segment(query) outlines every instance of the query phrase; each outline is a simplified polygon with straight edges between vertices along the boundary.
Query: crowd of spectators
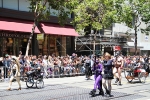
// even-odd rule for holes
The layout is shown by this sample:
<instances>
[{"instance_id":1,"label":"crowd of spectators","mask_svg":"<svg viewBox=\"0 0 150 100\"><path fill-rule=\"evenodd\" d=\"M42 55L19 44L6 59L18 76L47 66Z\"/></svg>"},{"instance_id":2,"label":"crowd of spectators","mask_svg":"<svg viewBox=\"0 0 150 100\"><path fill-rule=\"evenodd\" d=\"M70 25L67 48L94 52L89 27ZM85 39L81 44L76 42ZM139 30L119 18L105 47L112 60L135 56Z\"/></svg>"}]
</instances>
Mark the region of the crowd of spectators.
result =
<instances>
[{"instance_id":1,"label":"crowd of spectators","mask_svg":"<svg viewBox=\"0 0 150 100\"><path fill-rule=\"evenodd\" d=\"M39 65L44 72L44 76L46 77L53 76L70 75L74 75L75 76L81 74L85 74L87 67L86 69L86 64L89 63L89 66L92 67L95 61L95 56L92 55L88 56L78 56L78 55L74 53L70 56L71 55L61 56L49 55L43 55L45 56L39 55L38 57L33 55L28 56L24 56L20 54L18 57L17 57L21 65L21 73L24 77L25 75L25 73L33 68L39 67ZM7 54L6 53L5 57L0 57L0 77L1 79L8 78L9 76L9 71L11 64L11 60L12 56ZM122 56L124 61L124 67L127 67L136 62L138 61L136 60L140 60L141 65L147 62L150 63L150 62L149 58L146 62L146 58L145 56ZM103 60L103 56L100 56L96 58L96 60L99 60L102 64ZM111 59L114 60L115 60L115 56L111 56Z\"/></svg>"}]
</instances>

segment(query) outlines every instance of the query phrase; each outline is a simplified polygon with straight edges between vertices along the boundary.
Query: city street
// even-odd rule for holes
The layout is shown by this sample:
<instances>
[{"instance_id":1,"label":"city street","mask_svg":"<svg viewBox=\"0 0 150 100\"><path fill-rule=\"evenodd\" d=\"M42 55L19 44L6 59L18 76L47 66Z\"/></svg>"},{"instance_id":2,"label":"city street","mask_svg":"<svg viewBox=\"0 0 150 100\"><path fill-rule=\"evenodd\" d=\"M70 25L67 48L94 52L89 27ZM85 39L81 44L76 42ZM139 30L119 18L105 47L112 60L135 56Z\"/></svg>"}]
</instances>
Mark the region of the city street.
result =
<instances>
[{"instance_id":1,"label":"city street","mask_svg":"<svg viewBox=\"0 0 150 100\"><path fill-rule=\"evenodd\" d=\"M113 80L112 85L112 95L115 95L112 97L103 97L99 95L94 96L96 97L91 97L89 94L89 93L93 87L94 80L87 80L86 81L85 76L77 76L75 77L56 78L54 78L44 79L45 85L43 89L29 88L27 88L25 82L21 82L22 86L22 90L17 91L18 85L17 87L17 82L14 82L12 85L12 90L10 91L5 90L8 88L8 81L6 82L1 82L0 85L0 100L111 100L109 99L116 100L150 100L150 77L147 78L146 83L138 83L137 79L132 82L134 83L128 83L126 79L123 76L122 85L123 86L118 86L115 84L114 83L115 80ZM98 95L98 90L97 93Z\"/></svg>"}]
</instances>

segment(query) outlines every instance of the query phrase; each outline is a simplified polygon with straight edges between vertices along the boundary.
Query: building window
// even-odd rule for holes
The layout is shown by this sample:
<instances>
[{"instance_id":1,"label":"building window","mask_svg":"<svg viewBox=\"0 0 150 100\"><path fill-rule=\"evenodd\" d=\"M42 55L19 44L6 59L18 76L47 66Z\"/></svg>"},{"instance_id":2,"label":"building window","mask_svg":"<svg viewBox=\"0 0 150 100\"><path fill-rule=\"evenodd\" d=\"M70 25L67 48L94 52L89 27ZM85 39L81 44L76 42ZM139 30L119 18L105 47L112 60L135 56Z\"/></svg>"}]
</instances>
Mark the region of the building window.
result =
<instances>
[{"instance_id":1,"label":"building window","mask_svg":"<svg viewBox=\"0 0 150 100\"><path fill-rule=\"evenodd\" d=\"M2 7L2 0L0 0L0 7Z\"/></svg>"},{"instance_id":2,"label":"building window","mask_svg":"<svg viewBox=\"0 0 150 100\"><path fill-rule=\"evenodd\" d=\"M14 10L18 10L18 0L3 0L3 8L13 9Z\"/></svg>"},{"instance_id":3,"label":"building window","mask_svg":"<svg viewBox=\"0 0 150 100\"><path fill-rule=\"evenodd\" d=\"M50 6L50 16L58 16L58 10L52 9Z\"/></svg>"},{"instance_id":4,"label":"building window","mask_svg":"<svg viewBox=\"0 0 150 100\"><path fill-rule=\"evenodd\" d=\"M19 10L22 11L27 11L27 12L31 9L27 8L31 5L30 4L28 0L19 0Z\"/></svg>"},{"instance_id":5,"label":"building window","mask_svg":"<svg viewBox=\"0 0 150 100\"><path fill-rule=\"evenodd\" d=\"M68 18L71 18L71 13L68 13ZM69 12L69 9L65 8L65 11L68 12Z\"/></svg>"},{"instance_id":6,"label":"building window","mask_svg":"<svg viewBox=\"0 0 150 100\"><path fill-rule=\"evenodd\" d=\"M71 50L72 45L71 47L71 37L67 36L66 39L66 53L70 55L71 55L72 51Z\"/></svg>"}]
</instances>

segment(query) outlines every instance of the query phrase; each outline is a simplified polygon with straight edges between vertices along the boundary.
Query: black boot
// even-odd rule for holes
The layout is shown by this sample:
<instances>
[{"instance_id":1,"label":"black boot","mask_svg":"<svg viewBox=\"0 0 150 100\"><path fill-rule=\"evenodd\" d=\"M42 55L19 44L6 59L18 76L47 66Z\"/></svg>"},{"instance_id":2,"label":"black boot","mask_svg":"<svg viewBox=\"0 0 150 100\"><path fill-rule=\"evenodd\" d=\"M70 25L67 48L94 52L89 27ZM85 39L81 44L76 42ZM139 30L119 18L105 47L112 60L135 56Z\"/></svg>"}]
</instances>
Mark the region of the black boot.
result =
<instances>
[{"instance_id":1,"label":"black boot","mask_svg":"<svg viewBox=\"0 0 150 100\"><path fill-rule=\"evenodd\" d=\"M120 85L122 85L120 81L118 85L122 86Z\"/></svg>"},{"instance_id":2,"label":"black boot","mask_svg":"<svg viewBox=\"0 0 150 100\"><path fill-rule=\"evenodd\" d=\"M103 89L99 89L99 95L100 95L104 96L104 92Z\"/></svg>"},{"instance_id":3,"label":"black boot","mask_svg":"<svg viewBox=\"0 0 150 100\"><path fill-rule=\"evenodd\" d=\"M89 93L93 98L95 96L96 90L94 89Z\"/></svg>"},{"instance_id":4,"label":"black boot","mask_svg":"<svg viewBox=\"0 0 150 100\"><path fill-rule=\"evenodd\" d=\"M109 96L110 92L110 91L106 89L106 94L108 94Z\"/></svg>"},{"instance_id":5,"label":"black boot","mask_svg":"<svg viewBox=\"0 0 150 100\"><path fill-rule=\"evenodd\" d=\"M120 78L116 78L115 84L116 83L118 83L119 79Z\"/></svg>"},{"instance_id":6,"label":"black boot","mask_svg":"<svg viewBox=\"0 0 150 100\"><path fill-rule=\"evenodd\" d=\"M109 90L106 90L106 93L108 97L113 97L113 94L112 96Z\"/></svg>"}]
</instances>

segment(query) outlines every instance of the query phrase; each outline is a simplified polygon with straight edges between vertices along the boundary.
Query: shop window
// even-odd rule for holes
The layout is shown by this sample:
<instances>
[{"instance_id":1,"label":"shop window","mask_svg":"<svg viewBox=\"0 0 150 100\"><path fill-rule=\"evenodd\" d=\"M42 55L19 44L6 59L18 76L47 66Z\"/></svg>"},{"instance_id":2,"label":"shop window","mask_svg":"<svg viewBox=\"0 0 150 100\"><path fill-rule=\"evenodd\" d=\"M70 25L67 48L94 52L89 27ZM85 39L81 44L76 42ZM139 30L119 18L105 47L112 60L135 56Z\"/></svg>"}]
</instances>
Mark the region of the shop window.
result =
<instances>
[{"instance_id":1,"label":"shop window","mask_svg":"<svg viewBox=\"0 0 150 100\"><path fill-rule=\"evenodd\" d=\"M0 0L0 7L2 7L2 0Z\"/></svg>"},{"instance_id":2,"label":"shop window","mask_svg":"<svg viewBox=\"0 0 150 100\"><path fill-rule=\"evenodd\" d=\"M27 11L27 12L31 9L27 8L31 5L30 4L29 0L19 0L19 10L22 11Z\"/></svg>"},{"instance_id":3,"label":"shop window","mask_svg":"<svg viewBox=\"0 0 150 100\"><path fill-rule=\"evenodd\" d=\"M3 0L3 8L13 9L14 10L18 10L18 0Z\"/></svg>"},{"instance_id":4,"label":"shop window","mask_svg":"<svg viewBox=\"0 0 150 100\"><path fill-rule=\"evenodd\" d=\"M43 50L42 47L43 49L43 40L38 40L39 50L39 54L42 55L43 53L42 54Z\"/></svg>"},{"instance_id":5,"label":"shop window","mask_svg":"<svg viewBox=\"0 0 150 100\"><path fill-rule=\"evenodd\" d=\"M70 9L65 8L65 10L68 14L68 18L71 18L71 14L69 10Z\"/></svg>"},{"instance_id":6,"label":"shop window","mask_svg":"<svg viewBox=\"0 0 150 100\"><path fill-rule=\"evenodd\" d=\"M22 55L25 55L26 51L27 43L28 43L28 39L24 38L25 39L18 39L18 43L19 51L22 51ZM29 52L28 54L31 55L32 51L31 53L31 49L32 45L30 43Z\"/></svg>"},{"instance_id":7,"label":"shop window","mask_svg":"<svg viewBox=\"0 0 150 100\"><path fill-rule=\"evenodd\" d=\"M44 35L44 38L41 38L37 39L38 41L39 55L47 55L48 53L48 43L49 45L48 40L49 36L48 35ZM42 37L42 34L38 34L41 35Z\"/></svg>"},{"instance_id":8,"label":"shop window","mask_svg":"<svg viewBox=\"0 0 150 100\"><path fill-rule=\"evenodd\" d=\"M71 50L71 37L66 37L66 53L70 55L71 55L72 51Z\"/></svg>"},{"instance_id":9,"label":"shop window","mask_svg":"<svg viewBox=\"0 0 150 100\"><path fill-rule=\"evenodd\" d=\"M48 53L48 35L46 35L44 36L43 47L43 55L47 55Z\"/></svg>"},{"instance_id":10,"label":"shop window","mask_svg":"<svg viewBox=\"0 0 150 100\"><path fill-rule=\"evenodd\" d=\"M61 54L62 48L61 50L62 46L62 42L60 41L62 41L61 37L57 37L56 42L56 47L57 49L56 50L58 51L58 55L61 56Z\"/></svg>"},{"instance_id":11,"label":"shop window","mask_svg":"<svg viewBox=\"0 0 150 100\"><path fill-rule=\"evenodd\" d=\"M56 36L50 36L50 40L49 47L50 47L49 51L50 49L49 53L52 54L56 54L57 50L56 52Z\"/></svg>"}]
</instances>

